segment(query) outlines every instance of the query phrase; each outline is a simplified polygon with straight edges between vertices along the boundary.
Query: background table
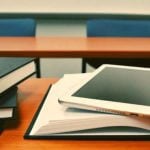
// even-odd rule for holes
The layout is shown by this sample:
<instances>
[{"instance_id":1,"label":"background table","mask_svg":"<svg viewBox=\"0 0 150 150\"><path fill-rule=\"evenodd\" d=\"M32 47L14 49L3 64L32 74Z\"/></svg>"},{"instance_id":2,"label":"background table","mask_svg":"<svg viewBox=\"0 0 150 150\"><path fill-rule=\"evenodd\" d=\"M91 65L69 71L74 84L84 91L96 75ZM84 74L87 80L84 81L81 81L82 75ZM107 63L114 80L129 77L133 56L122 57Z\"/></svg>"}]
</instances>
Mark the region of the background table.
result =
<instances>
[{"instance_id":1,"label":"background table","mask_svg":"<svg viewBox=\"0 0 150 150\"><path fill-rule=\"evenodd\" d=\"M30 78L19 85L18 98L18 115L16 120L6 123L5 130L1 133L0 138L0 150L52 150L58 150L62 149L67 150L85 150L83 149L89 150L87 149L97 150L101 149L108 150L124 150L128 149L135 150L149 150L150 146L150 142L148 141L102 141L98 140L93 141L87 140L89 141L83 140L84 141L76 140L24 140L23 136L31 121L33 116L37 109L44 95L50 84L55 82L58 80L56 79L42 79Z\"/></svg>"},{"instance_id":2,"label":"background table","mask_svg":"<svg viewBox=\"0 0 150 150\"><path fill-rule=\"evenodd\" d=\"M11 56L24 57L63 57L63 58L67 57L71 58L82 57L86 57L117 58L150 58L150 38L97 38L71 37L0 37L0 57L4 56L13 57Z\"/></svg>"}]
</instances>

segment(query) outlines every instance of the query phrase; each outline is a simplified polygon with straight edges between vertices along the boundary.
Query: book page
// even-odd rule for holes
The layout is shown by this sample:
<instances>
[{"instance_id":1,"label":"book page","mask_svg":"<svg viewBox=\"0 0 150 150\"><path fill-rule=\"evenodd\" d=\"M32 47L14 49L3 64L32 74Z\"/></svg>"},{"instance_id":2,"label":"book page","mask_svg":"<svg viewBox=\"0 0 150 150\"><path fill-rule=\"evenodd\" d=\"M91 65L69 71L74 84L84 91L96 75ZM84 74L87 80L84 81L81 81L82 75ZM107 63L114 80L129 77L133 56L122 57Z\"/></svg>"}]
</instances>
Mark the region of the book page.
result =
<instances>
[{"instance_id":1,"label":"book page","mask_svg":"<svg viewBox=\"0 0 150 150\"><path fill-rule=\"evenodd\" d=\"M63 119L70 116L71 119L73 117L70 115L64 115L66 114L64 110L67 109L67 108L63 106L58 103L58 96L69 90L74 85L90 75L90 73L88 73L83 75L79 74L73 74L67 75L67 74L51 87L49 94L48 94L44 104L43 105L43 106L36 121L32 131L31 134L33 134L42 126L46 124L51 120L56 120ZM75 115L76 118L79 115Z\"/></svg>"},{"instance_id":2,"label":"book page","mask_svg":"<svg viewBox=\"0 0 150 150\"><path fill-rule=\"evenodd\" d=\"M59 104L58 99L59 96L77 84L89 77L92 74L77 74L75 75L66 75L55 84L54 84L49 92L41 110L36 120L30 135L42 135L42 134L46 135L54 133L60 133L65 131L69 132L70 131L76 131L80 130L96 128L100 127L113 126L119 125L122 126L124 125L129 126L142 127L146 129L150 130L150 128L149 124L150 124L149 120L142 120L126 117L128 116L123 116L111 114L99 113L101 112L87 111L78 109L68 108L63 105Z\"/></svg>"}]
</instances>

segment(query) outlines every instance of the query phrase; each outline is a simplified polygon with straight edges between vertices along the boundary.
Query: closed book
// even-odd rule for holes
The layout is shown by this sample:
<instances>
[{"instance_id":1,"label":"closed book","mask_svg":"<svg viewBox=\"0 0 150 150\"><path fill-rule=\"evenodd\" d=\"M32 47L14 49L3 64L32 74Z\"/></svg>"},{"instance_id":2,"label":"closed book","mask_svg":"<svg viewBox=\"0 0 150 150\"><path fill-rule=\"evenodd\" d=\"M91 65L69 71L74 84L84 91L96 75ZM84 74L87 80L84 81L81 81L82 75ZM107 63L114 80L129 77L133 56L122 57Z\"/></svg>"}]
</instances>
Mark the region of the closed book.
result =
<instances>
[{"instance_id":1,"label":"closed book","mask_svg":"<svg viewBox=\"0 0 150 150\"><path fill-rule=\"evenodd\" d=\"M17 105L17 87L16 86L9 89L0 95L0 119L11 118L13 117L14 112Z\"/></svg>"},{"instance_id":2,"label":"closed book","mask_svg":"<svg viewBox=\"0 0 150 150\"><path fill-rule=\"evenodd\" d=\"M22 81L26 79L34 74L35 74L36 70L35 62L35 58L13 58L4 57L0 58L0 93L1 93L15 85L16 85Z\"/></svg>"}]
</instances>

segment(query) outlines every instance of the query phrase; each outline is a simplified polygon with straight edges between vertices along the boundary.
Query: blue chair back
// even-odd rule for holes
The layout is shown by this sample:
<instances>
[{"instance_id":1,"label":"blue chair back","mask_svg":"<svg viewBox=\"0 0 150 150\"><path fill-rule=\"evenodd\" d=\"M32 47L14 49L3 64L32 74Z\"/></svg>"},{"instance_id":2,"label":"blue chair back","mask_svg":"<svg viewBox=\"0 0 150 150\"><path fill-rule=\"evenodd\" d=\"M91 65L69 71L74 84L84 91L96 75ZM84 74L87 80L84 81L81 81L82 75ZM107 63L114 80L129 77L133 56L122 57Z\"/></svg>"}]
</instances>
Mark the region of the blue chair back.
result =
<instances>
[{"instance_id":1,"label":"blue chair back","mask_svg":"<svg viewBox=\"0 0 150 150\"><path fill-rule=\"evenodd\" d=\"M0 19L0 36L35 36L36 30L36 23L34 19L28 19L24 18L26 19Z\"/></svg>"},{"instance_id":2,"label":"blue chair back","mask_svg":"<svg viewBox=\"0 0 150 150\"><path fill-rule=\"evenodd\" d=\"M0 19L0 36L6 36L4 37L10 36L21 37L25 37L29 36L30 37L34 37L36 33L36 22L34 19L26 18L22 18L24 19L17 18L19 19ZM41 77L40 60L41 59L37 58L35 59L36 65L36 74L39 79Z\"/></svg>"},{"instance_id":3,"label":"blue chair back","mask_svg":"<svg viewBox=\"0 0 150 150\"><path fill-rule=\"evenodd\" d=\"M90 37L150 37L150 20L145 20L137 19L139 20L131 19L92 19L87 21L87 36ZM120 59L116 58L112 59L108 58L100 58L102 59L97 58L93 59L94 58L83 58L82 61L82 71L83 73L86 72L86 64L88 64L93 67L96 68L101 65L106 63L115 64L131 65L138 66L146 66L150 67L150 65L148 64L146 59Z\"/></svg>"},{"instance_id":4,"label":"blue chair back","mask_svg":"<svg viewBox=\"0 0 150 150\"><path fill-rule=\"evenodd\" d=\"M96 37L101 36L106 37L110 36L108 37L150 37L150 20L128 20L110 19L95 19L87 21L87 36L90 37Z\"/></svg>"}]
</instances>

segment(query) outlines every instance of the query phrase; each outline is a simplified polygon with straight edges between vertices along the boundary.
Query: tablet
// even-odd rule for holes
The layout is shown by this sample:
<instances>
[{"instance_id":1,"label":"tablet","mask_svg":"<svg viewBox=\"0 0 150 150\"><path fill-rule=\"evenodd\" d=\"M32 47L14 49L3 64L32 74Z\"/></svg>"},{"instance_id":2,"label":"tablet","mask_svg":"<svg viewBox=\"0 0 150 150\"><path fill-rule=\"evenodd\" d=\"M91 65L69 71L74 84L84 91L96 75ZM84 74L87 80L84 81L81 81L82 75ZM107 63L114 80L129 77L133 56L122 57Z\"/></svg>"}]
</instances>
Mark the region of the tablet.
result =
<instances>
[{"instance_id":1,"label":"tablet","mask_svg":"<svg viewBox=\"0 0 150 150\"><path fill-rule=\"evenodd\" d=\"M84 80L82 80L79 84L75 86L66 93L59 97L59 102L70 107L72 107L90 110L121 114L128 115L142 116L146 116L150 117L150 68L136 67L127 66L115 65L104 64L97 69L89 76Z\"/></svg>"}]
</instances>

